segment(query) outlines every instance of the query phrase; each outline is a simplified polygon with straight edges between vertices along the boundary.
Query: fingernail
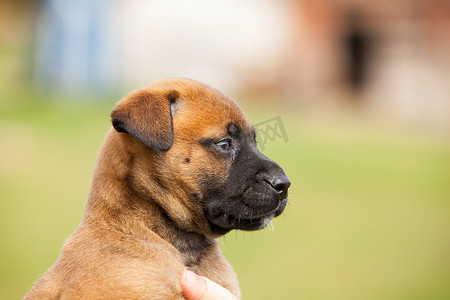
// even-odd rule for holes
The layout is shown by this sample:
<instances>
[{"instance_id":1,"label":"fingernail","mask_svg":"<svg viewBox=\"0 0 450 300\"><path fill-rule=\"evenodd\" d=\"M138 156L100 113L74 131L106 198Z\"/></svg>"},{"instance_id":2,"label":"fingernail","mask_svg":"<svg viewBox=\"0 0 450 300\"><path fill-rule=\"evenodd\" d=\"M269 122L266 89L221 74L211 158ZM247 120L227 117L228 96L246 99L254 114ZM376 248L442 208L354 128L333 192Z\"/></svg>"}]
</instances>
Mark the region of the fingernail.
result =
<instances>
[{"instance_id":1,"label":"fingernail","mask_svg":"<svg viewBox=\"0 0 450 300\"><path fill-rule=\"evenodd\" d=\"M185 270L183 274L183 278L188 281L191 282L195 282L197 278L196 279L196 275L192 272L188 270Z\"/></svg>"}]
</instances>

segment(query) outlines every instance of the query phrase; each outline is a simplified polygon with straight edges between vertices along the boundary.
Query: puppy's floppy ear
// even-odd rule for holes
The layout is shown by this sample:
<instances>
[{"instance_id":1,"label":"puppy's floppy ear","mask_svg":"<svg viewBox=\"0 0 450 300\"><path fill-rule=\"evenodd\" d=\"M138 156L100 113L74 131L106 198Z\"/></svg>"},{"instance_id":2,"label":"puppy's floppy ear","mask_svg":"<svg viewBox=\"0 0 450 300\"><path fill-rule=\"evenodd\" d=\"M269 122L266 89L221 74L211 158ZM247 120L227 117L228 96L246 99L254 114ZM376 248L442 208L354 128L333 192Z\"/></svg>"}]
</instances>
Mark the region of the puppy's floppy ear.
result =
<instances>
[{"instance_id":1,"label":"puppy's floppy ear","mask_svg":"<svg viewBox=\"0 0 450 300\"><path fill-rule=\"evenodd\" d=\"M174 90L166 93L148 90L139 90L128 95L119 102L111 114L112 122L113 127L118 131L130 134L149 147L160 152L168 151L172 147L173 141L173 128L171 106L179 96L178 92Z\"/></svg>"}]
</instances>

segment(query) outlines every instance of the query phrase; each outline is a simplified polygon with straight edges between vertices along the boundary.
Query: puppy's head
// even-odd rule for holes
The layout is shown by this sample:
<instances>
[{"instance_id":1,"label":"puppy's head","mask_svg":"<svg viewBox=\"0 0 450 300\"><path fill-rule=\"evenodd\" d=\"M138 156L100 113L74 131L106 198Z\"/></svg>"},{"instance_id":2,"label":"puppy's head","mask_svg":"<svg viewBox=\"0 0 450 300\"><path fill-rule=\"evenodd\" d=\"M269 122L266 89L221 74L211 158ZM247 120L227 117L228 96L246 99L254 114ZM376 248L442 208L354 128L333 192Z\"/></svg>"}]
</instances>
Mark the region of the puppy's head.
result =
<instances>
[{"instance_id":1,"label":"puppy's head","mask_svg":"<svg viewBox=\"0 0 450 300\"><path fill-rule=\"evenodd\" d=\"M233 229L256 230L263 228L285 209L290 182L281 167L263 155L257 148L254 128L236 104L216 90L193 80L179 79L170 79L153 83L143 89L131 93L118 103L111 115L114 128L128 143L129 151L134 151L134 160L133 175L129 176L140 191L146 193L159 204L166 213L177 225L189 230L196 230L209 235L221 235Z\"/></svg>"}]
</instances>

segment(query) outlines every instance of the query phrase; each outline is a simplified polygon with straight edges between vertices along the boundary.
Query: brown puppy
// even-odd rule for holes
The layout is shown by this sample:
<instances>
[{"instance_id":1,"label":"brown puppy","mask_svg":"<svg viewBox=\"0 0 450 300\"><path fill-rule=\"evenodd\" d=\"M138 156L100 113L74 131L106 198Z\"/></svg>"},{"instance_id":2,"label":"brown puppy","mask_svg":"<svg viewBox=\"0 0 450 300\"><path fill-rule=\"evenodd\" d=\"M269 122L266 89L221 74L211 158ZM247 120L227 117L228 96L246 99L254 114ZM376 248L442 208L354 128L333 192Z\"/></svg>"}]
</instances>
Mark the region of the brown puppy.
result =
<instances>
[{"instance_id":1,"label":"brown puppy","mask_svg":"<svg viewBox=\"0 0 450 300\"><path fill-rule=\"evenodd\" d=\"M27 294L24 299L183 299L179 281L185 267L220 284L240 298L240 292L236 275L221 253L217 238L233 229L256 230L265 227L272 218L280 214L286 206L289 181L281 168L258 151L253 127L235 103L217 91L196 81L183 79L169 79L153 83L124 97L117 105L111 115L113 127L108 133L99 156L82 222L66 242L58 259Z\"/></svg>"}]
</instances>

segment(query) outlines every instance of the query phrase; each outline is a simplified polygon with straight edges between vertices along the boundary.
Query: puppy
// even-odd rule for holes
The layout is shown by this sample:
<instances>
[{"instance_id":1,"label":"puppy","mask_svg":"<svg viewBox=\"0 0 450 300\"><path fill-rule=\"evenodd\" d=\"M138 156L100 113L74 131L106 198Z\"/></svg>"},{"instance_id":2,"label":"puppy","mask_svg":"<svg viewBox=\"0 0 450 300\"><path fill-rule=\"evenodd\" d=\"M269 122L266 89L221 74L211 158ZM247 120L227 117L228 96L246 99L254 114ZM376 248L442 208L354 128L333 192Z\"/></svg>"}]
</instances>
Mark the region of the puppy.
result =
<instances>
[{"instance_id":1,"label":"puppy","mask_svg":"<svg viewBox=\"0 0 450 300\"><path fill-rule=\"evenodd\" d=\"M209 86L189 79L168 79L153 83L126 96L117 104L111 115L113 127L108 132L98 158L87 203L82 221L66 242L58 259L26 295L26 299L183 299L179 281L185 268L207 277L228 289L239 298L240 292L236 274L223 256L217 238L233 229L250 230L262 229L285 209L290 182L281 167L263 155L257 148L254 129L236 103Z\"/></svg>"}]
</instances>

